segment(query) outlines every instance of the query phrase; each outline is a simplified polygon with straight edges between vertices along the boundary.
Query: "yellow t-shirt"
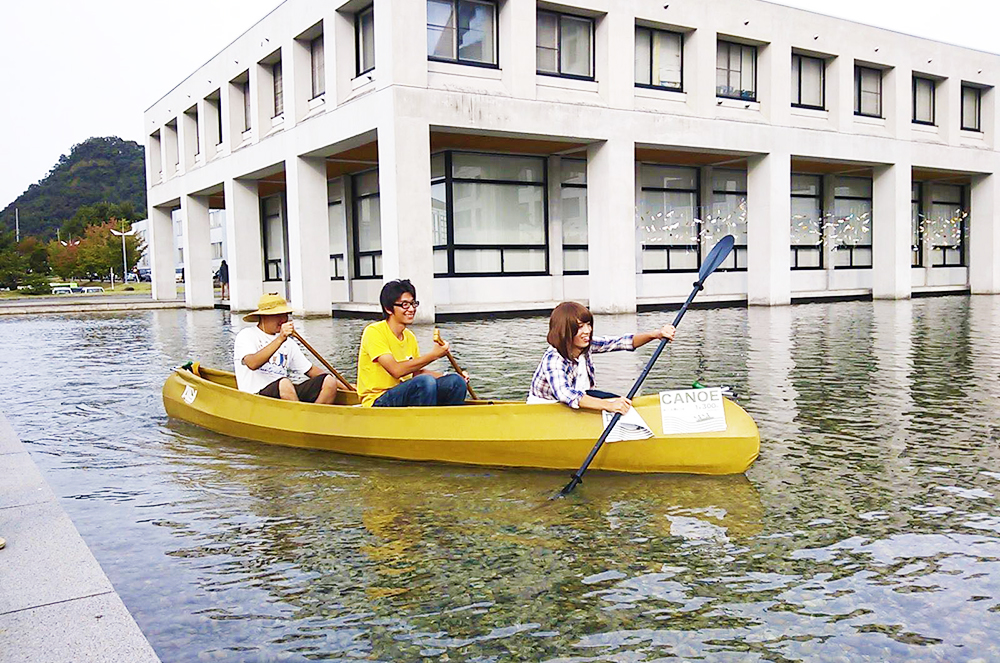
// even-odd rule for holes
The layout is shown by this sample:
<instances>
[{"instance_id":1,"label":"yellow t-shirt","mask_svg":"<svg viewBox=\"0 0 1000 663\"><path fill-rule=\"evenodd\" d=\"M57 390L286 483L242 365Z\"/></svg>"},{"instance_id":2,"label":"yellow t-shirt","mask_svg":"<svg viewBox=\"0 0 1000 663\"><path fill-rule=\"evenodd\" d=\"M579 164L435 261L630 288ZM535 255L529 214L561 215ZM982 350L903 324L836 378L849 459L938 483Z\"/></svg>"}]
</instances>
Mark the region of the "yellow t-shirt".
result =
<instances>
[{"instance_id":1,"label":"yellow t-shirt","mask_svg":"<svg viewBox=\"0 0 1000 663\"><path fill-rule=\"evenodd\" d=\"M358 375L357 390L364 406L370 407L381 394L403 381L393 377L375 360L382 355L391 354L396 361L403 362L420 356L417 340L408 329L403 329L403 340L398 339L392 331L385 320L368 325L365 329L362 336L358 362ZM403 380L410 379L406 375Z\"/></svg>"}]
</instances>

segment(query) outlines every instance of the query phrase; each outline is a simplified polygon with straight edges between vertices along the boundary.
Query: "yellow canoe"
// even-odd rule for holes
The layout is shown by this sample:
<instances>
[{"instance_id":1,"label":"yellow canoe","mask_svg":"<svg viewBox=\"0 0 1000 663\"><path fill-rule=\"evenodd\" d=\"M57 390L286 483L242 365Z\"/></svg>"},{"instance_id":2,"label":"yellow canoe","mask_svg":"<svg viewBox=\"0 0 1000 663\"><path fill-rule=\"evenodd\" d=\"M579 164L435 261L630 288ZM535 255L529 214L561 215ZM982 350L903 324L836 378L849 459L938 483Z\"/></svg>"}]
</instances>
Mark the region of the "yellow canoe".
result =
<instances>
[{"instance_id":1,"label":"yellow canoe","mask_svg":"<svg viewBox=\"0 0 1000 663\"><path fill-rule=\"evenodd\" d=\"M191 369L179 367L167 378L162 391L165 410L170 416L225 435L279 445L328 450L345 454L469 465L576 470L603 431L600 413L574 410L561 404L528 405L522 402L472 401L457 407L365 408L356 406L357 394L341 392L335 405L285 402L238 391L233 373L193 365ZM605 443L593 462L590 469L637 473L682 473L719 475L743 473L754 463L759 453L759 433L754 420L739 406L728 399L724 403L727 431L663 436L658 396L651 395L635 398L633 404L655 435L650 439Z\"/></svg>"}]
</instances>

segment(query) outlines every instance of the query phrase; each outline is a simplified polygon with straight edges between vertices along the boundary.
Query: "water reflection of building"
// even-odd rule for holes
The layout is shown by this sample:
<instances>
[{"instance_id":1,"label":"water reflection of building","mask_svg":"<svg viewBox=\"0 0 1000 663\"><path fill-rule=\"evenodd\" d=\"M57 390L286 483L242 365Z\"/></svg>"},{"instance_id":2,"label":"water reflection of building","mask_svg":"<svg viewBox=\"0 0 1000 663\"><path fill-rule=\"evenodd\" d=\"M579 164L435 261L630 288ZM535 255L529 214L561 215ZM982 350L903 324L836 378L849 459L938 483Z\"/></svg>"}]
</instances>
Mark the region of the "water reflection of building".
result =
<instances>
[{"instance_id":1,"label":"water reflection of building","mask_svg":"<svg viewBox=\"0 0 1000 663\"><path fill-rule=\"evenodd\" d=\"M720 233L736 234L738 247L703 297L773 305L800 298L873 294L875 298L907 298L911 293L965 290L992 294L1000 290L1000 188L995 157L997 56L753 0L726 0L711 14L685 4L593 2L540 9L533 0L426 2L294 1L283 4L159 100L146 113L150 242L157 298L174 297L170 219L180 211L187 303L194 308L211 304L212 209L226 210L224 253L229 257L233 308L250 310L263 290L283 291L299 311L372 310L383 278L409 276L421 287L423 319L440 312L541 309L562 298L586 299L597 312L624 312L683 299L702 257Z\"/></svg>"}]
</instances>

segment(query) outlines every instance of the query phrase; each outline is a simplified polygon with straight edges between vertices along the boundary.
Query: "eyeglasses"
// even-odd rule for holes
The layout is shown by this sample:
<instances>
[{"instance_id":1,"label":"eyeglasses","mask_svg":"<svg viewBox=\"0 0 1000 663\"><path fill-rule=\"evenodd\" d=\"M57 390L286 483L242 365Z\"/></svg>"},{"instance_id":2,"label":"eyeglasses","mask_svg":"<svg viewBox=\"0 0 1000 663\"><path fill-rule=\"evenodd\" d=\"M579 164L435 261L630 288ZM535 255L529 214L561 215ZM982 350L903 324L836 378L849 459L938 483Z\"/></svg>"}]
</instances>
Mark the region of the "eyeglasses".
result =
<instances>
[{"instance_id":1,"label":"eyeglasses","mask_svg":"<svg viewBox=\"0 0 1000 663\"><path fill-rule=\"evenodd\" d=\"M420 302L416 300L411 301L405 301L395 302L392 306L401 308L405 310L411 309L415 309L419 306Z\"/></svg>"}]
</instances>

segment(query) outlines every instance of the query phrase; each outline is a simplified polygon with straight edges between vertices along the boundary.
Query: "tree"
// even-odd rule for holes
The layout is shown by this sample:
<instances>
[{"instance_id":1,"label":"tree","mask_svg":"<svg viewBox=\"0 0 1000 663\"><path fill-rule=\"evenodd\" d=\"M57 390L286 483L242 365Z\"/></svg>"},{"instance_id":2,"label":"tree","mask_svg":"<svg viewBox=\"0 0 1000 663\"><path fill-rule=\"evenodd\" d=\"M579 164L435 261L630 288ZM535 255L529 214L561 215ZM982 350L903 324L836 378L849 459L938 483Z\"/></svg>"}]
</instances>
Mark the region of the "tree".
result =
<instances>
[{"instance_id":1,"label":"tree","mask_svg":"<svg viewBox=\"0 0 1000 663\"><path fill-rule=\"evenodd\" d=\"M103 225L114 219L123 219L129 222L139 220L132 204L128 202L117 204L101 202L93 205L83 206L78 209L71 219L65 222L60 230L60 235L68 240L73 237L82 237L87 227L97 225Z\"/></svg>"},{"instance_id":2,"label":"tree","mask_svg":"<svg viewBox=\"0 0 1000 663\"><path fill-rule=\"evenodd\" d=\"M29 236L20 242L17 247L18 253L26 258L29 271L34 274L49 274L49 264L47 247L35 237Z\"/></svg>"},{"instance_id":3,"label":"tree","mask_svg":"<svg viewBox=\"0 0 1000 663\"><path fill-rule=\"evenodd\" d=\"M48 245L49 263L52 269L58 276L64 280L68 280L79 274L78 267L79 262L78 249L79 251L80 240L74 240L70 242L52 240Z\"/></svg>"},{"instance_id":4,"label":"tree","mask_svg":"<svg viewBox=\"0 0 1000 663\"><path fill-rule=\"evenodd\" d=\"M28 261L17 250L13 232L0 233L0 288L7 288L13 290L21 283L27 274Z\"/></svg>"},{"instance_id":5,"label":"tree","mask_svg":"<svg viewBox=\"0 0 1000 663\"><path fill-rule=\"evenodd\" d=\"M77 271L87 276L108 274L112 270L119 274L123 264L121 237L112 234L110 229L120 230L127 229L128 224L116 219L111 219L105 224L88 226L85 230L83 238L79 245ZM126 259L127 269L131 270L138 261L145 249L143 241L135 235L125 236Z\"/></svg>"}]
</instances>

